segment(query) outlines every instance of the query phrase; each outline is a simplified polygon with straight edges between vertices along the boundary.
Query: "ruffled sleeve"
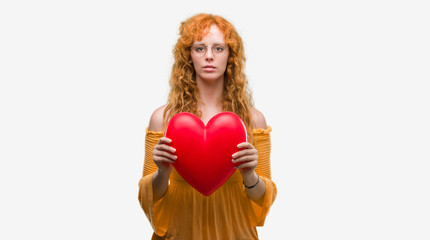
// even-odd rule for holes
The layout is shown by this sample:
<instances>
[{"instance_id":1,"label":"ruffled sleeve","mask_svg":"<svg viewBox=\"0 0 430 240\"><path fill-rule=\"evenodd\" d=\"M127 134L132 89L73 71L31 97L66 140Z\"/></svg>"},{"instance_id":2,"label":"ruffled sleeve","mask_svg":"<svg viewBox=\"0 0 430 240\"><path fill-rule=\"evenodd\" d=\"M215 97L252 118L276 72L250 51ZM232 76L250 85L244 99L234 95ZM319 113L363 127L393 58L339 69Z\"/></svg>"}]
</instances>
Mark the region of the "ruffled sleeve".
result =
<instances>
[{"instance_id":1,"label":"ruffled sleeve","mask_svg":"<svg viewBox=\"0 0 430 240\"><path fill-rule=\"evenodd\" d=\"M139 182L139 188L138 199L142 208L150 223L154 231L157 235L162 236L166 234L168 228L171 210L170 212L169 208L168 199L169 187L165 194L162 198L155 202L154 201L153 196L152 179L154 172L158 169L152 159L153 150L159 139L163 136L163 132L158 132L150 131L146 127L145 146L145 155L143 171L142 177Z\"/></svg>"},{"instance_id":2,"label":"ruffled sleeve","mask_svg":"<svg viewBox=\"0 0 430 240\"><path fill-rule=\"evenodd\" d=\"M250 220L252 226L263 226L266 217L269 212L271 206L275 200L277 193L277 189L275 184L271 178L271 167L270 160L271 142L270 133L272 129L269 125L266 129L253 129L253 139L254 146L258 152L259 159L258 164L255 171L266 184L266 191L264 196L259 200L255 202L250 200L251 204L248 206L250 207L249 212Z\"/></svg>"}]
</instances>

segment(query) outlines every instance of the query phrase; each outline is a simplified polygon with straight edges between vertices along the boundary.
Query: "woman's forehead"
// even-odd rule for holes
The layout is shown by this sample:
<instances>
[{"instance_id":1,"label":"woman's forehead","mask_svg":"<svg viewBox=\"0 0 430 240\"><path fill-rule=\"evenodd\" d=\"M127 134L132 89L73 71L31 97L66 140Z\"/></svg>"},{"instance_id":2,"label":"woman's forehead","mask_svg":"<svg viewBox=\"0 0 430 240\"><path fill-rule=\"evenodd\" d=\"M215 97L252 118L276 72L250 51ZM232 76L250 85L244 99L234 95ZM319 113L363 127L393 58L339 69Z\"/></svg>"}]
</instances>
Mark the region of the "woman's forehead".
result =
<instances>
[{"instance_id":1,"label":"woman's forehead","mask_svg":"<svg viewBox=\"0 0 430 240\"><path fill-rule=\"evenodd\" d=\"M214 24L209 27L206 28L201 36L196 38L195 41L195 42L208 41L222 43L225 41L224 34L219 28L217 25Z\"/></svg>"}]
</instances>

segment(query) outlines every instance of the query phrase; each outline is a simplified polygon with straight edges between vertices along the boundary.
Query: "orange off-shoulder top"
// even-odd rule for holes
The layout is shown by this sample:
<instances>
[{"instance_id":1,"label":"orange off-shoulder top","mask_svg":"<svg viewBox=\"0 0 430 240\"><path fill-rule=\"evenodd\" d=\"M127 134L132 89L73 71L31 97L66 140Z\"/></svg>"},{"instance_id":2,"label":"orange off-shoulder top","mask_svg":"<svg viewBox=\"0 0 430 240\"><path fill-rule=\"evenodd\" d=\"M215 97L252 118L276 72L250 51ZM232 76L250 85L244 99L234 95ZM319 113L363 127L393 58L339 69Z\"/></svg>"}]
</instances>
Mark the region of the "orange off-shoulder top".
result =
<instances>
[{"instance_id":1,"label":"orange off-shoulder top","mask_svg":"<svg viewBox=\"0 0 430 240\"><path fill-rule=\"evenodd\" d=\"M142 177L139 182L138 200L154 231L152 239L185 239L190 240L197 239L201 240L258 239L257 226L263 226L267 215L277 195L277 189L275 184L271 179L270 156L271 144L270 133L272 129L269 125L266 129L253 129L254 146L258 151L259 160L255 171L266 184L266 192L260 200L254 201L249 198L242 183L242 178L238 170L233 174L226 183L209 196L204 196L188 184L173 168L170 178L170 183L166 192L162 198L154 202L153 198L152 177L157 168L152 159L153 148L165 132L158 132L150 131L146 127L145 146L145 157Z\"/></svg>"}]
</instances>

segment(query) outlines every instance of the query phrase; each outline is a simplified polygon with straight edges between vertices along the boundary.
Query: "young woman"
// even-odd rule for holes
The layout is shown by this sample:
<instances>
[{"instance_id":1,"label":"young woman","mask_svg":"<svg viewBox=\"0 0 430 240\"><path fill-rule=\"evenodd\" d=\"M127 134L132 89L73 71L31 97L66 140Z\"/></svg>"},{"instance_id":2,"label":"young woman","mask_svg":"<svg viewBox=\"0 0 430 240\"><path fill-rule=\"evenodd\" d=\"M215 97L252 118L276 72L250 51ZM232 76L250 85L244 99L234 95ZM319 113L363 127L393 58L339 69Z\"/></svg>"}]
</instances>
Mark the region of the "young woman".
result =
<instances>
[{"instance_id":1,"label":"young woman","mask_svg":"<svg viewBox=\"0 0 430 240\"><path fill-rule=\"evenodd\" d=\"M244 68L245 59L242 40L231 23L219 16L207 14L198 14L181 23L180 36L173 51L175 60L172 70L170 82L170 92L166 105L157 108L153 113L146 130L145 147L145 158L143 176L139 183L139 201L154 231L152 239L206 239L258 239L256 227L263 225L270 208L276 197L276 186L271 179L270 168L270 137L271 127L266 124L265 118L261 112L254 108L251 94L248 88ZM208 197L203 195L189 185L175 170L172 166L176 159L175 150L169 146L171 140L163 136L167 122L178 112L189 112L195 114L206 124L214 115L225 111L235 112L243 120L249 133L248 142L239 143L237 152L233 156L232 161L239 164L235 172L226 183Z\"/></svg>"}]
</instances>

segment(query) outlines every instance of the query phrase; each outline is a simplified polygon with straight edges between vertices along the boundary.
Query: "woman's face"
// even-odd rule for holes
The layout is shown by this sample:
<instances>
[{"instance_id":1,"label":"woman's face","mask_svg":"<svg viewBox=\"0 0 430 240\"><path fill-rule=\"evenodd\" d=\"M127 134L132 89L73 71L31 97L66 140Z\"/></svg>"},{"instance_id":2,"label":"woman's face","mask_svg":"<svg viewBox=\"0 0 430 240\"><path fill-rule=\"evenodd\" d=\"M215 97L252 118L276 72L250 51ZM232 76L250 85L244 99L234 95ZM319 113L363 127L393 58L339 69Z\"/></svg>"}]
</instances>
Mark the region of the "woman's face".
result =
<instances>
[{"instance_id":1,"label":"woman's face","mask_svg":"<svg viewBox=\"0 0 430 240\"><path fill-rule=\"evenodd\" d=\"M228 45L224 41L224 35L219 29L216 25L212 25L208 33L201 41L197 41L193 43L191 50L191 59L195 69L196 73L196 77L199 82L199 80L210 81L223 80L225 69L226 71L227 62L229 54Z\"/></svg>"}]
</instances>

